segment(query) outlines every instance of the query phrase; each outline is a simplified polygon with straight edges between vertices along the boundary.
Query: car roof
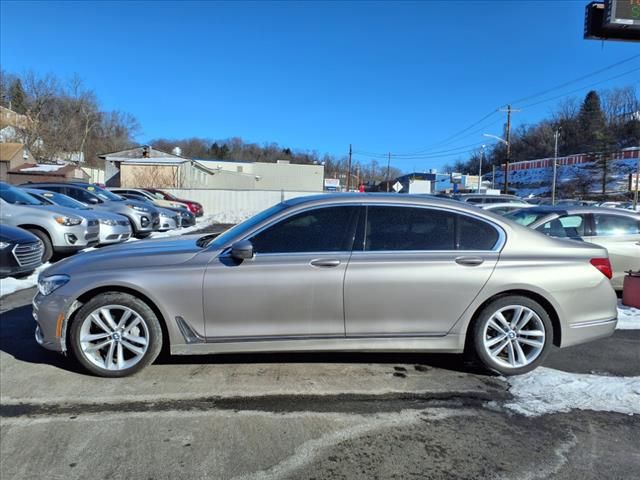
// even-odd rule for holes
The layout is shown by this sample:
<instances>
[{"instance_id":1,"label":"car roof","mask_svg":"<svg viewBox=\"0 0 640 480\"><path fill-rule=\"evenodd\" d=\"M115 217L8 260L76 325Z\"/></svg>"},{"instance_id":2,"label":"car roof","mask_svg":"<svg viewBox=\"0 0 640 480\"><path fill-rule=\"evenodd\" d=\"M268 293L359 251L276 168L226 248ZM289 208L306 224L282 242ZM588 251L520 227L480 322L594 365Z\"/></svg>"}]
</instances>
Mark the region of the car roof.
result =
<instances>
[{"instance_id":1,"label":"car roof","mask_svg":"<svg viewBox=\"0 0 640 480\"><path fill-rule=\"evenodd\" d=\"M626 211L622 209L615 209L603 207L577 206L572 206L567 205L563 206L538 206L526 209L529 213L539 213L558 214L562 215L569 214L587 214L591 213L608 214L617 214L635 217L639 217L639 215L632 211Z\"/></svg>"}]
</instances>

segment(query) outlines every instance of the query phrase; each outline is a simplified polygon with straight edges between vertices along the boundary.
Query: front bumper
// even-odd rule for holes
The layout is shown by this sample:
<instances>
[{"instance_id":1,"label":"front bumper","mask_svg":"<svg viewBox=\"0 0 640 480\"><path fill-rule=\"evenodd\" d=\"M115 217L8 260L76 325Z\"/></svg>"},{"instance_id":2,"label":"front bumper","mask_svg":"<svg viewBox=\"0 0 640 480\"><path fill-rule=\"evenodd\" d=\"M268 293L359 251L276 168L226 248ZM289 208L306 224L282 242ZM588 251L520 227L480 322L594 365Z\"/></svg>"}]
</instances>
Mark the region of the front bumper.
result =
<instances>
[{"instance_id":1,"label":"front bumper","mask_svg":"<svg viewBox=\"0 0 640 480\"><path fill-rule=\"evenodd\" d=\"M123 242L131 237L131 228L127 220L125 220L120 224L113 226L102 224L100 226L99 245L105 245Z\"/></svg>"},{"instance_id":2,"label":"front bumper","mask_svg":"<svg viewBox=\"0 0 640 480\"><path fill-rule=\"evenodd\" d=\"M69 313L70 306L67 298L53 294L47 296L43 296L38 292L34 297L32 303L32 314L36 324L35 338L39 345L49 350L60 352L66 351L66 343L65 339L67 318Z\"/></svg>"},{"instance_id":3,"label":"front bumper","mask_svg":"<svg viewBox=\"0 0 640 480\"><path fill-rule=\"evenodd\" d=\"M66 227L61 227L60 234L53 239L54 241L53 247L55 252L70 252L96 245L99 241L100 227L97 220L88 225L85 220L81 225Z\"/></svg>"},{"instance_id":4,"label":"front bumper","mask_svg":"<svg viewBox=\"0 0 640 480\"><path fill-rule=\"evenodd\" d=\"M158 230L160 223L159 215L157 212L153 213L149 212L138 212L132 210L128 215L135 227L135 233L149 233Z\"/></svg>"},{"instance_id":5,"label":"front bumper","mask_svg":"<svg viewBox=\"0 0 640 480\"><path fill-rule=\"evenodd\" d=\"M169 216L160 215L159 220L159 226L158 231L166 231L174 229L179 228L179 224L180 220L178 216L173 216L169 217Z\"/></svg>"}]
</instances>

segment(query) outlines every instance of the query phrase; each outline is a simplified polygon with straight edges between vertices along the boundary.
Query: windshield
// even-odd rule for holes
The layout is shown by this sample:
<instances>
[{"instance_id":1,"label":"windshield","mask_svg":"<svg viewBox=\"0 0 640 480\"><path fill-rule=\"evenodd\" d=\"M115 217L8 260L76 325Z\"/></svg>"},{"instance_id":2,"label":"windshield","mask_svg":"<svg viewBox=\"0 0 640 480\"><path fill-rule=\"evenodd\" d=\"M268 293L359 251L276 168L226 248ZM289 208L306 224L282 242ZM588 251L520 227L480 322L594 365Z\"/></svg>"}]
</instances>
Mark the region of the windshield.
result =
<instances>
[{"instance_id":1,"label":"windshield","mask_svg":"<svg viewBox=\"0 0 640 480\"><path fill-rule=\"evenodd\" d=\"M268 218L289 207L284 202L273 206L261 212L228 230L215 238L210 245L215 248L222 248L233 238L241 235ZM202 246L209 245L208 243Z\"/></svg>"},{"instance_id":2,"label":"windshield","mask_svg":"<svg viewBox=\"0 0 640 480\"><path fill-rule=\"evenodd\" d=\"M45 202L38 199L24 191L18 188L11 186L7 184L0 184L0 198L1 198L8 203L16 205L45 205Z\"/></svg>"},{"instance_id":3,"label":"windshield","mask_svg":"<svg viewBox=\"0 0 640 480\"><path fill-rule=\"evenodd\" d=\"M86 187L86 190L94 194L103 200L110 201L123 201L123 198L109 191L94 185L90 185Z\"/></svg>"},{"instance_id":4,"label":"windshield","mask_svg":"<svg viewBox=\"0 0 640 480\"><path fill-rule=\"evenodd\" d=\"M40 192L39 196L52 203L65 207L76 209L87 210L91 210L86 205L66 195L60 193L54 192L44 191L46 192Z\"/></svg>"},{"instance_id":5,"label":"windshield","mask_svg":"<svg viewBox=\"0 0 640 480\"><path fill-rule=\"evenodd\" d=\"M547 216L549 212L533 212L529 209L522 209L514 212L508 213L505 217L518 223L525 226L529 226L541 218Z\"/></svg>"}]
</instances>

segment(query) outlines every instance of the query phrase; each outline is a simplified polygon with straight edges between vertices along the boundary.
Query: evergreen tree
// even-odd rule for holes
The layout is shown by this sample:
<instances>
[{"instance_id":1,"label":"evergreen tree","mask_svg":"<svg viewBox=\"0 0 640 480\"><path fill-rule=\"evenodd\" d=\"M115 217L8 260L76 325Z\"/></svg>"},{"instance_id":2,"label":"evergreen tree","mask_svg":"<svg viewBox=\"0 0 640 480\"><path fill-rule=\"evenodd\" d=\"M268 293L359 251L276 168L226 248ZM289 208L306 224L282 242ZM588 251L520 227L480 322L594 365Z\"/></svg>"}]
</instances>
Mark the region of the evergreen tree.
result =
<instances>
[{"instance_id":1,"label":"evergreen tree","mask_svg":"<svg viewBox=\"0 0 640 480\"><path fill-rule=\"evenodd\" d=\"M12 110L20 114L26 114L27 110L27 102L26 95L21 83L20 79L15 79L11 84L8 91L11 107Z\"/></svg>"}]
</instances>

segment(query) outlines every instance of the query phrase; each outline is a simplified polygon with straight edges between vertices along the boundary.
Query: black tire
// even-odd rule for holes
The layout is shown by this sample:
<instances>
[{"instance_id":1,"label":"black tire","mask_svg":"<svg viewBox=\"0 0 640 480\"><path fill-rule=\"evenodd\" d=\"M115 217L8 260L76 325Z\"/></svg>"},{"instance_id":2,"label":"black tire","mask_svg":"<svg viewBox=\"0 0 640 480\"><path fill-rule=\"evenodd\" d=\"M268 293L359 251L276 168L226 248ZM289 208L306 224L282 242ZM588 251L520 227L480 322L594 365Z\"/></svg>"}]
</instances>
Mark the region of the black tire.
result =
<instances>
[{"instance_id":1,"label":"black tire","mask_svg":"<svg viewBox=\"0 0 640 480\"><path fill-rule=\"evenodd\" d=\"M163 338L161 325L154 311L142 300L132 295L119 292L107 292L97 296L82 306L74 316L69 328L69 349L74 358L89 372L98 376L114 378L133 375L152 363L158 356L162 348ZM117 370L112 370L100 367L90 361L82 350L80 342L80 333L83 323L91 313L100 308L108 305L113 305L126 307L132 310L141 317L148 330L148 343L146 352L136 364L128 368Z\"/></svg>"},{"instance_id":2,"label":"black tire","mask_svg":"<svg viewBox=\"0 0 640 480\"><path fill-rule=\"evenodd\" d=\"M47 263L51 259L53 255L53 248L52 243L47 233L46 233L41 230L31 228L33 229L25 229L39 238L42 243L44 247L43 251L42 260L43 263Z\"/></svg>"},{"instance_id":3,"label":"black tire","mask_svg":"<svg viewBox=\"0 0 640 480\"><path fill-rule=\"evenodd\" d=\"M537 302L527 297L515 295L509 295L497 299L486 305L479 315L473 326L472 332L475 357L488 369L506 376L523 374L533 370L543 362L552 347L553 341L553 328L551 320L545 309ZM540 351L532 361L524 366L514 367L504 365L505 359L501 357L497 360L487 351L484 343L485 339L485 328L493 314L508 306L520 306L528 308L536 314L544 330L544 341ZM536 351L531 346L523 345L523 350L531 349L530 353ZM526 336L524 340L532 340ZM537 322L534 316L532 321ZM514 342L518 341L516 336Z\"/></svg>"}]
</instances>

